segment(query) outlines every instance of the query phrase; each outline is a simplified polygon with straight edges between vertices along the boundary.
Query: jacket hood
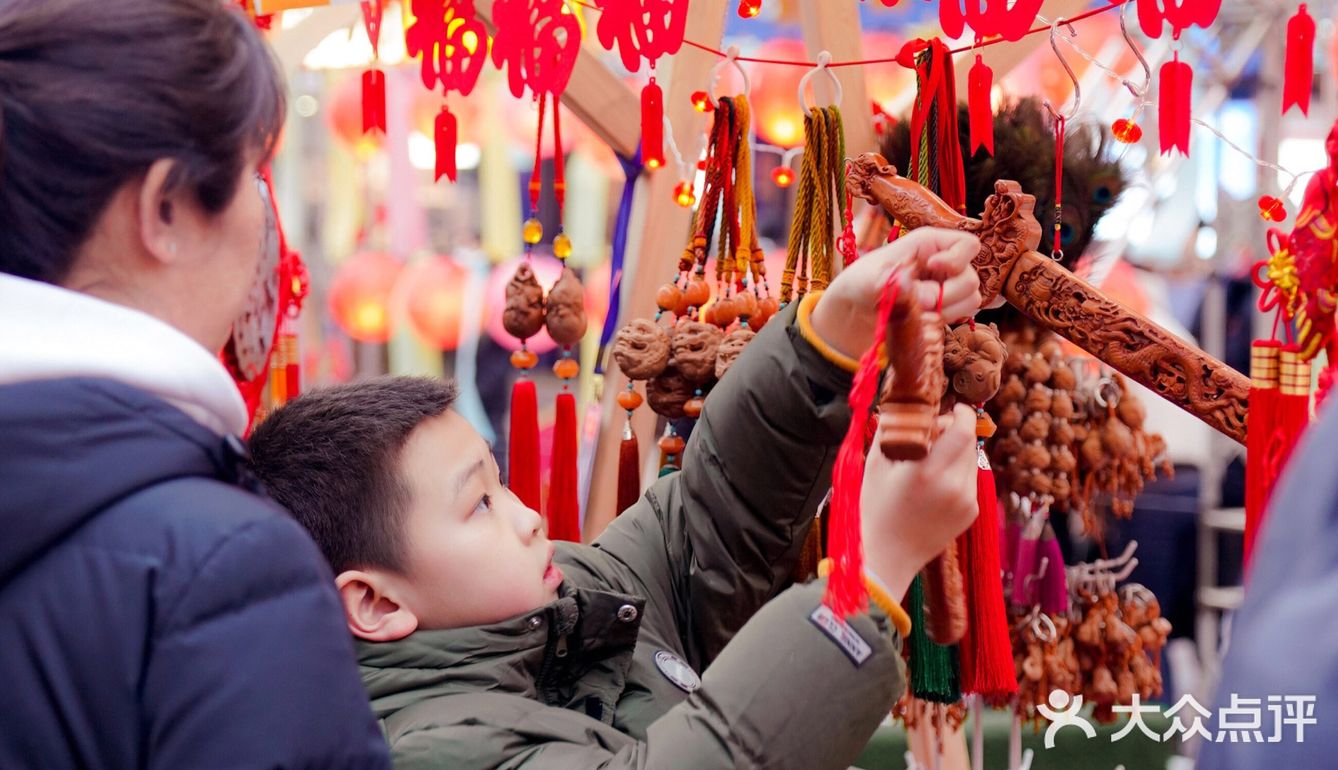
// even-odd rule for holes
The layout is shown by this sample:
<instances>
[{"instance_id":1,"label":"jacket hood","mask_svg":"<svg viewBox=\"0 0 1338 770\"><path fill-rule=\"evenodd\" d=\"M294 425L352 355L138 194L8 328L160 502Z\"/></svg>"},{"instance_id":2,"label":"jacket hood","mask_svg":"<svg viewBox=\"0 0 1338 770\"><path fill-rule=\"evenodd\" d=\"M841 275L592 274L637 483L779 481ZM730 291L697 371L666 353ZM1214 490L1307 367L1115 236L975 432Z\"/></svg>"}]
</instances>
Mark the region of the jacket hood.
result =
<instances>
[{"instance_id":1,"label":"jacket hood","mask_svg":"<svg viewBox=\"0 0 1338 770\"><path fill-rule=\"evenodd\" d=\"M0 584L111 504L138 491L175 477L202 476L236 482L245 448L236 437L220 437L168 403L141 390L119 382L89 378L72 378L0 384L0 531Z\"/></svg>"}]
</instances>

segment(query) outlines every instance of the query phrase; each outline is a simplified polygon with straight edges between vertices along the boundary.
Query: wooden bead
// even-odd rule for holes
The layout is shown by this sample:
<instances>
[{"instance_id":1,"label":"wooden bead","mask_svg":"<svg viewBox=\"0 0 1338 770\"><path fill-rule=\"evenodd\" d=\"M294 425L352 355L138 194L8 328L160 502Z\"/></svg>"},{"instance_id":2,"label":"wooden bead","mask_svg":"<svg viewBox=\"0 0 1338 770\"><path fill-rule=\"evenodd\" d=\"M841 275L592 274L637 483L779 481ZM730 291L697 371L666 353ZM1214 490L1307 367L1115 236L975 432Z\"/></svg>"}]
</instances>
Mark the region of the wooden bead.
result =
<instances>
[{"instance_id":1,"label":"wooden bead","mask_svg":"<svg viewBox=\"0 0 1338 770\"><path fill-rule=\"evenodd\" d=\"M701 413L703 408L703 398L695 397L686 402L683 407L684 412L686 416L694 418L698 417Z\"/></svg>"},{"instance_id":2,"label":"wooden bead","mask_svg":"<svg viewBox=\"0 0 1338 770\"><path fill-rule=\"evenodd\" d=\"M756 296L749 288L736 294L733 299L737 312L739 318L748 319L757 314L758 308L758 301Z\"/></svg>"},{"instance_id":3,"label":"wooden bead","mask_svg":"<svg viewBox=\"0 0 1338 770\"><path fill-rule=\"evenodd\" d=\"M658 308L662 310L675 312L682 298L683 292L676 284L671 282L663 285L657 290L656 297L656 303Z\"/></svg>"},{"instance_id":4,"label":"wooden bead","mask_svg":"<svg viewBox=\"0 0 1338 770\"><path fill-rule=\"evenodd\" d=\"M517 369L526 370L533 368L538 363L538 355L527 349L521 349L513 352L510 357L510 364Z\"/></svg>"},{"instance_id":5,"label":"wooden bead","mask_svg":"<svg viewBox=\"0 0 1338 770\"><path fill-rule=\"evenodd\" d=\"M580 368L579 364L574 358L560 358L554 365L553 370L556 376L562 379L571 379L578 376Z\"/></svg>"},{"instance_id":6,"label":"wooden bead","mask_svg":"<svg viewBox=\"0 0 1338 770\"><path fill-rule=\"evenodd\" d=\"M658 446L664 453L672 455L677 455L681 453L685 446L685 442L682 437L675 435L670 435L659 438Z\"/></svg>"},{"instance_id":7,"label":"wooden bead","mask_svg":"<svg viewBox=\"0 0 1338 770\"><path fill-rule=\"evenodd\" d=\"M760 331L767 322L779 309L779 302L773 297L765 297L757 301L758 308L753 317L749 319L749 326L755 331Z\"/></svg>"},{"instance_id":8,"label":"wooden bead","mask_svg":"<svg viewBox=\"0 0 1338 770\"><path fill-rule=\"evenodd\" d=\"M708 322L724 328L729 326L739 315L736 302L732 299L727 297L721 297L711 306L714 310L713 318Z\"/></svg>"},{"instance_id":9,"label":"wooden bead","mask_svg":"<svg viewBox=\"0 0 1338 770\"><path fill-rule=\"evenodd\" d=\"M617 402L624 410L631 411L639 407L643 402L643 397L635 390L629 389L619 393L617 397Z\"/></svg>"}]
</instances>

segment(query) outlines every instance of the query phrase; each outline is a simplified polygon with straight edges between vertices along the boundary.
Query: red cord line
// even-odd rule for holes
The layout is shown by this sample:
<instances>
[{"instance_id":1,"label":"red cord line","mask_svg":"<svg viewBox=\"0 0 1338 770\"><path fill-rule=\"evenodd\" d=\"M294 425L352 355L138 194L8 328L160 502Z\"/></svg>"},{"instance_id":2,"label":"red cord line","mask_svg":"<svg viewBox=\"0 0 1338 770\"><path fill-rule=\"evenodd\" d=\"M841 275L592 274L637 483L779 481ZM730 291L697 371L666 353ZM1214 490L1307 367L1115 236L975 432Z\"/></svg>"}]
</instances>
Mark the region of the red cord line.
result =
<instances>
[{"instance_id":1,"label":"red cord line","mask_svg":"<svg viewBox=\"0 0 1338 770\"><path fill-rule=\"evenodd\" d=\"M817 66L815 61L784 60L739 56L735 61L812 68ZM1066 23L1077 22L1122 7L1129 0L1111 0L1109 5L1089 10L1073 17L1064 19ZM826 66L831 68L896 63L896 57L832 62ZM1007 41L1002 38L995 38L949 50L954 54L975 50ZM682 43L723 58L727 56L726 52L686 39ZM603 11L600 6L586 0L566 0L566 2L596 11ZM1025 34L1030 35L1050 30L1051 24L1039 24Z\"/></svg>"}]
</instances>

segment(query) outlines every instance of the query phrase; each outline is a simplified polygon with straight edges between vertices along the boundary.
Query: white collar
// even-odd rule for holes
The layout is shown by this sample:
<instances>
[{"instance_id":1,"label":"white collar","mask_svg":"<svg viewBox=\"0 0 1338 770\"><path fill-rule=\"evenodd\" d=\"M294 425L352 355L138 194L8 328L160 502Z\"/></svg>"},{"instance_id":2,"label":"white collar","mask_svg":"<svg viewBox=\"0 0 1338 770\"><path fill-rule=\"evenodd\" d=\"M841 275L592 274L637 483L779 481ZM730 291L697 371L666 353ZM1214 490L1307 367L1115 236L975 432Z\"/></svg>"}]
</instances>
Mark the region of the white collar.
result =
<instances>
[{"instance_id":1,"label":"white collar","mask_svg":"<svg viewBox=\"0 0 1338 770\"><path fill-rule=\"evenodd\" d=\"M245 405L236 385L219 359L181 331L141 311L41 282L0 273L0 384L71 377L98 377L119 381L156 395L220 435L244 433L248 420Z\"/></svg>"}]
</instances>

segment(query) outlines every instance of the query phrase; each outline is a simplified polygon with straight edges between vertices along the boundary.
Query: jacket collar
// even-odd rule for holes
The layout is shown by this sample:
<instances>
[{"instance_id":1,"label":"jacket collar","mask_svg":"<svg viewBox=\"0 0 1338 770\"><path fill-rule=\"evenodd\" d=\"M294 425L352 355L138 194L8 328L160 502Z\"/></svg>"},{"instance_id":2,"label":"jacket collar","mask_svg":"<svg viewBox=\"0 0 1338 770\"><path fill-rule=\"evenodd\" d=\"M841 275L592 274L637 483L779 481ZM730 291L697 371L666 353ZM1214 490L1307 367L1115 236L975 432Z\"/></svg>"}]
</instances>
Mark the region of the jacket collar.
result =
<instances>
[{"instance_id":1,"label":"jacket collar","mask_svg":"<svg viewBox=\"0 0 1338 770\"><path fill-rule=\"evenodd\" d=\"M635 645L646 600L614 592L574 586L564 581L557 600L538 609L495 624L455 629L418 631L401 640L386 643L356 642L360 669L378 718L385 718L399 710L431 697L486 691L511 693L560 706L559 690L611 658L625 658L620 667L626 669Z\"/></svg>"}]
</instances>

